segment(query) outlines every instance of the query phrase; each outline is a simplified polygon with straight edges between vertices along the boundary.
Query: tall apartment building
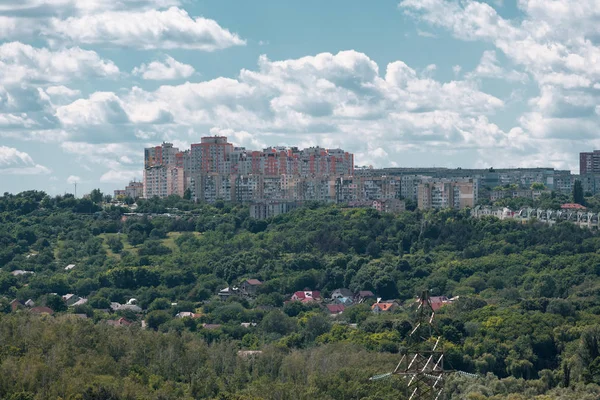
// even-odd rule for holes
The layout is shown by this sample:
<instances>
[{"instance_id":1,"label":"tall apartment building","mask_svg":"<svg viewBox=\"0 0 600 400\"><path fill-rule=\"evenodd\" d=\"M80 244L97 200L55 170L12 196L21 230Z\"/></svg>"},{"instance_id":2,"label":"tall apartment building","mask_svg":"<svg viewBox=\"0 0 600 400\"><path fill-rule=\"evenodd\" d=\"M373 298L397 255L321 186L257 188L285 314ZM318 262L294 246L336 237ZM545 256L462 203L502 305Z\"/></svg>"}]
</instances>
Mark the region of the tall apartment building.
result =
<instances>
[{"instance_id":1,"label":"tall apartment building","mask_svg":"<svg viewBox=\"0 0 600 400\"><path fill-rule=\"evenodd\" d=\"M468 207L474 207L478 199L478 184L476 179L453 180L449 179L441 179L439 180L432 180L421 183L418 187L418 198L417 200L419 209L440 209L447 208L462 209Z\"/></svg>"},{"instance_id":2,"label":"tall apartment building","mask_svg":"<svg viewBox=\"0 0 600 400\"><path fill-rule=\"evenodd\" d=\"M600 173L600 150L595 150L592 152L580 152L580 175L591 174L596 174Z\"/></svg>"}]
</instances>

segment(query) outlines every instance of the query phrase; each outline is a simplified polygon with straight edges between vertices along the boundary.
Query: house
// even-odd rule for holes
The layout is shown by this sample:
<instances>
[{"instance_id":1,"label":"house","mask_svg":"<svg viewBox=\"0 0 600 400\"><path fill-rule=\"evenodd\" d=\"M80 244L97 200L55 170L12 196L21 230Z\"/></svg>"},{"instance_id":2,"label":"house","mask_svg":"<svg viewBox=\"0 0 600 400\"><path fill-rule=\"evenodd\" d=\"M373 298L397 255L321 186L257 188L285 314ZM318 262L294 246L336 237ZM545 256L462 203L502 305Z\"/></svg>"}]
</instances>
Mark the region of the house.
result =
<instances>
[{"instance_id":1,"label":"house","mask_svg":"<svg viewBox=\"0 0 600 400\"><path fill-rule=\"evenodd\" d=\"M341 289L336 289L332 292L331 296L331 300L334 300L342 298L351 298L355 295L349 289L345 288L339 288Z\"/></svg>"},{"instance_id":2,"label":"house","mask_svg":"<svg viewBox=\"0 0 600 400\"><path fill-rule=\"evenodd\" d=\"M107 320L106 323L111 326L118 327L124 327L132 325L132 322L131 322L126 319L122 317L117 320Z\"/></svg>"},{"instance_id":3,"label":"house","mask_svg":"<svg viewBox=\"0 0 600 400\"><path fill-rule=\"evenodd\" d=\"M80 298L80 299L71 305L71 306L75 307L83 305L87 303L88 301L88 299L86 298Z\"/></svg>"},{"instance_id":4,"label":"house","mask_svg":"<svg viewBox=\"0 0 600 400\"><path fill-rule=\"evenodd\" d=\"M78 302L81 298L78 296L74 294L65 294L67 295L63 295L62 298L68 306L72 306L74 303Z\"/></svg>"},{"instance_id":5,"label":"house","mask_svg":"<svg viewBox=\"0 0 600 400\"><path fill-rule=\"evenodd\" d=\"M75 264L71 264L67 265L64 269L67 271L69 271L75 268Z\"/></svg>"},{"instance_id":6,"label":"house","mask_svg":"<svg viewBox=\"0 0 600 400\"><path fill-rule=\"evenodd\" d=\"M218 295L221 300L226 300L230 297L238 294L240 290L236 287L228 287L219 291Z\"/></svg>"},{"instance_id":7,"label":"house","mask_svg":"<svg viewBox=\"0 0 600 400\"><path fill-rule=\"evenodd\" d=\"M332 301L333 304L341 304L345 306L349 306L353 304L354 302L354 300L352 298L348 297L341 297Z\"/></svg>"},{"instance_id":8,"label":"house","mask_svg":"<svg viewBox=\"0 0 600 400\"><path fill-rule=\"evenodd\" d=\"M320 301L321 299L320 292L318 291L314 291L306 290L304 291L298 291L293 294L291 298L291 301L300 301L304 303L316 301Z\"/></svg>"},{"instance_id":9,"label":"house","mask_svg":"<svg viewBox=\"0 0 600 400\"><path fill-rule=\"evenodd\" d=\"M341 304L327 304L326 307L328 311L331 316L335 316L341 314L345 310L345 306Z\"/></svg>"},{"instance_id":10,"label":"house","mask_svg":"<svg viewBox=\"0 0 600 400\"><path fill-rule=\"evenodd\" d=\"M41 306L37 307L34 307L30 309L31 312L35 314L47 314L51 315L55 312L51 309L52 308Z\"/></svg>"},{"instance_id":11,"label":"house","mask_svg":"<svg viewBox=\"0 0 600 400\"><path fill-rule=\"evenodd\" d=\"M25 307L26 306L30 308L34 307L35 305L35 304L32 299L28 299L25 303Z\"/></svg>"},{"instance_id":12,"label":"house","mask_svg":"<svg viewBox=\"0 0 600 400\"><path fill-rule=\"evenodd\" d=\"M256 295L257 290L260 285L262 285L262 282L257 279L246 279L240 286L240 290L241 288L242 292L248 295Z\"/></svg>"},{"instance_id":13,"label":"house","mask_svg":"<svg viewBox=\"0 0 600 400\"><path fill-rule=\"evenodd\" d=\"M197 314L192 312L180 312L174 317L179 318L194 318L192 319L200 318L201 316L201 314Z\"/></svg>"},{"instance_id":14,"label":"house","mask_svg":"<svg viewBox=\"0 0 600 400\"><path fill-rule=\"evenodd\" d=\"M110 308L114 311L124 311L128 310L132 311L136 313L140 313L143 311L142 308L136 305L125 304L123 305L119 303L115 302L111 302Z\"/></svg>"},{"instance_id":15,"label":"house","mask_svg":"<svg viewBox=\"0 0 600 400\"><path fill-rule=\"evenodd\" d=\"M222 326L219 324L209 324L205 323L201 325L204 329L211 330L219 329Z\"/></svg>"},{"instance_id":16,"label":"house","mask_svg":"<svg viewBox=\"0 0 600 400\"><path fill-rule=\"evenodd\" d=\"M243 322L239 325L245 328L256 327L257 325L257 324L253 322L251 323Z\"/></svg>"},{"instance_id":17,"label":"house","mask_svg":"<svg viewBox=\"0 0 600 400\"><path fill-rule=\"evenodd\" d=\"M34 273L33 271L19 270L15 270L10 273L14 276L19 276L31 274L35 274Z\"/></svg>"},{"instance_id":18,"label":"house","mask_svg":"<svg viewBox=\"0 0 600 400\"><path fill-rule=\"evenodd\" d=\"M358 303L362 303L368 299L373 299L375 298L375 294L374 296L373 292L366 290L368 291L359 291L356 297L356 302Z\"/></svg>"},{"instance_id":19,"label":"house","mask_svg":"<svg viewBox=\"0 0 600 400\"><path fill-rule=\"evenodd\" d=\"M374 303L371 307L372 312L378 314L384 312L391 312L395 310L398 306L398 304L394 301L388 301L384 302L378 302Z\"/></svg>"},{"instance_id":20,"label":"house","mask_svg":"<svg viewBox=\"0 0 600 400\"><path fill-rule=\"evenodd\" d=\"M263 352L259 350L239 350L237 353L237 355L243 358L255 357L256 356L261 355Z\"/></svg>"},{"instance_id":21,"label":"house","mask_svg":"<svg viewBox=\"0 0 600 400\"><path fill-rule=\"evenodd\" d=\"M436 311L446 304L450 304L452 303L454 299L450 299L445 296L433 296L429 297L433 311Z\"/></svg>"},{"instance_id":22,"label":"house","mask_svg":"<svg viewBox=\"0 0 600 400\"><path fill-rule=\"evenodd\" d=\"M23 304L17 299L14 299L14 300L10 302L11 311L14 312L21 308L23 308Z\"/></svg>"}]
</instances>

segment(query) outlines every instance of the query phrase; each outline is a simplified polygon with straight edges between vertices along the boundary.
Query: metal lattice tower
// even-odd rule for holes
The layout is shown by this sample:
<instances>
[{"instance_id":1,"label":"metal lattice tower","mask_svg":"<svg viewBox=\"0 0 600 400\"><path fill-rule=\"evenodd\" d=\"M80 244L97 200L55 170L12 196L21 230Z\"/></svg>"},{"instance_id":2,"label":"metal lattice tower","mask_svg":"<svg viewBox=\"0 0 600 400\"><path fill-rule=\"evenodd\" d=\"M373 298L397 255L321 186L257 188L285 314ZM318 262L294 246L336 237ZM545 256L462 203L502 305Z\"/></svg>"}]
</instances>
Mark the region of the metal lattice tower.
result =
<instances>
[{"instance_id":1,"label":"metal lattice tower","mask_svg":"<svg viewBox=\"0 0 600 400\"><path fill-rule=\"evenodd\" d=\"M441 344L441 337L434 335L435 329L433 323L435 314L430 299L429 293L426 289L421 294L417 311L416 323L408 338L408 347L401 352L402 356L394 371L386 374L374 376L370 380L376 380L395 375L403 376L408 380L409 400L440 400L444 387L446 375L452 372L444 369L444 354Z\"/></svg>"}]
</instances>

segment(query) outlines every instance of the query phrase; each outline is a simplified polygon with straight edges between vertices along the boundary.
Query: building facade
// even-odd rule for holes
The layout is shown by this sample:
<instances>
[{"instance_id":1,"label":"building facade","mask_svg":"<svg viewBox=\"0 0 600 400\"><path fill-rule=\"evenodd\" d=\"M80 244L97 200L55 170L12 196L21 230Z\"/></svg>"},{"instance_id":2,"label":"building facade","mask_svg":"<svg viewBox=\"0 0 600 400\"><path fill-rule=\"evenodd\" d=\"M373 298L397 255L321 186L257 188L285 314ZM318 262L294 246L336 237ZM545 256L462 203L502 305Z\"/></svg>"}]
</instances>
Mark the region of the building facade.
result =
<instances>
[{"instance_id":1,"label":"building facade","mask_svg":"<svg viewBox=\"0 0 600 400\"><path fill-rule=\"evenodd\" d=\"M439 180L429 180L418 185L418 208L423 210L430 209L441 209L445 208L462 209L475 206L478 200L478 183L476 179L459 179L457 180L445 179Z\"/></svg>"}]
</instances>

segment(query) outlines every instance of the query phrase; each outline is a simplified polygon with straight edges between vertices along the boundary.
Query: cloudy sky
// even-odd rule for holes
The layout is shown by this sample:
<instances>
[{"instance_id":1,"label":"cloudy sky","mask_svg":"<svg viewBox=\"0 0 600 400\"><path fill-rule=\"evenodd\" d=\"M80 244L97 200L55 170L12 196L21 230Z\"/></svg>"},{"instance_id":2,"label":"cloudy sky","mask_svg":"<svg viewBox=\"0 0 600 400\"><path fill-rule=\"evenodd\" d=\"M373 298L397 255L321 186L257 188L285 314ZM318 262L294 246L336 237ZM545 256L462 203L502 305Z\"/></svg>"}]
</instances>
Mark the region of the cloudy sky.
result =
<instances>
[{"instance_id":1,"label":"cloudy sky","mask_svg":"<svg viewBox=\"0 0 600 400\"><path fill-rule=\"evenodd\" d=\"M73 182L79 182L79 194L97 187L107 191L123 186L132 178L142 178L143 147L170 140L183 149L208 134L226 134L233 143L251 148L276 145L341 147L354 153L357 165L478 167L547 166L578 171L578 152L600 147L600 0L306 0L302 1L262 0L1 0L0 5L0 192L39 189L55 194L73 191Z\"/></svg>"}]
</instances>

